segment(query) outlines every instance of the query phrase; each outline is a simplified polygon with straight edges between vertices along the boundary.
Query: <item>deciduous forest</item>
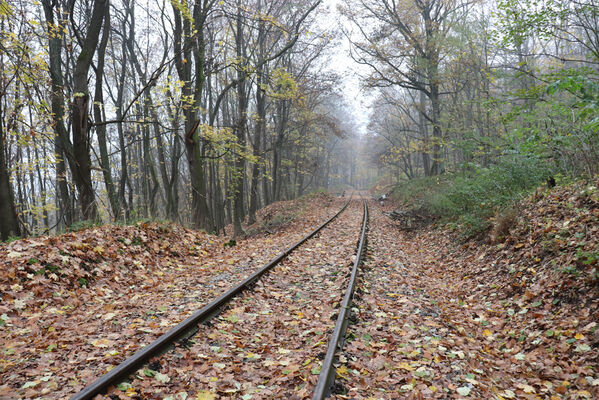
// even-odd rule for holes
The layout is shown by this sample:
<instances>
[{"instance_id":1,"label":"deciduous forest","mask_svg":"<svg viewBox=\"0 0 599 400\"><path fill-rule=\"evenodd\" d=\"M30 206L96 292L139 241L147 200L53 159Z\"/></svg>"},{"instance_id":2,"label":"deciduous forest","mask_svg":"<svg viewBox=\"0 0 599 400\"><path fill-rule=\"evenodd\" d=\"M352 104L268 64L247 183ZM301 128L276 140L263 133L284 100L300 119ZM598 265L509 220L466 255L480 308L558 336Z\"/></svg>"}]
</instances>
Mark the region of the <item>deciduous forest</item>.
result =
<instances>
[{"instance_id":1,"label":"deciduous forest","mask_svg":"<svg viewBox=\"0 0 599 400\"><path fill-rule=\"evenodd\" d=\"M337 33L323 31L316 24L318 2L257 1L247 2L198 1L192 4L181 2L48 1L38 2L2 2L2 142L2 238L59 231L74 225L162 218L217 233L233 221L237 235L245 218L253 224L256 210L277 200L296 198L309 190L356 182L356 164L350 162L352 149L358 147L355 130L336 85L339 77L318 70Z\"/></svg>"},{"instance_id":2,"label":"deciduous forest","mask_svg":"<svg viewBox=\"0 0 599 400\"><path fill-rule=\"evenodd\" d=\"M322 399L597 399L599 388L599 2L591 0L0 0L0 399Z\"/></svg>"}]
</instances>

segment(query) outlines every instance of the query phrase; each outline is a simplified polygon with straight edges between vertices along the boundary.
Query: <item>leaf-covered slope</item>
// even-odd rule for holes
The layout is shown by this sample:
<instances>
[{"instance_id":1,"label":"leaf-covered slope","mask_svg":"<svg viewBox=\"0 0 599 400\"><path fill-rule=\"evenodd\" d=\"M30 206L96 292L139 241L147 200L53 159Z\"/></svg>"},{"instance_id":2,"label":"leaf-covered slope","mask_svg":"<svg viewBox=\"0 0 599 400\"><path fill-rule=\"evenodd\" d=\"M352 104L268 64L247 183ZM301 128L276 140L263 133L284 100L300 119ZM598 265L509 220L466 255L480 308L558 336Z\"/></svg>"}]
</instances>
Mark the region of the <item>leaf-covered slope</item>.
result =
<instances>
[{"instance_id":1,"label":"leaf-covered slope","mask_svg":"<svg viewBox=\"0 0 599 400\"><path fill-rule=\"evenodd\" d=\"M589 324L595 326L599 320L599 191L596 185L578 184L559 188L546 193L538 192L519 206L517 219L502 243L482 246L475 242L468 243L460 249L455 268L461 263L464 274L464 283L466 287L476 284L476 291L482 295L486 291L489 298L495 297L499 301L504 301L511 313L515 313L512 319L519 319L518 315L537 314L547 314L564 323L568 321L574 328ZM535 317L539 327L546 326L551 329L547 321ZM599 336L593 335L594 346L599 346Z\"/></svg>"},{"instance_id":2,"label":"leaf-covered slope","mask_svg":"<svg viewBox=\"0 0 599 400\"><path fill-rule=\"evenodd\" d=\"M246 229L248 236L254 236L260 234L271 234L276 232L288 223L298 217L307 212L309 213L313 211L313 207L321 208L330 206L334 199L334 197L328 193L324 192L313 192L295 200L275 202L257 211L256 216L256 222ZM226 228L228 233L233 231L232 224Z\"/></svg>"},{"instance_id":3,"label":"leaf-covered slope","mask_svg":"<svg viewBox=\"0 0 599 400\"><path fill-rule=\"evenodd\" d=\"M223 246L228 238L218 237L172 225L154 224L140 224L133 226L105 226L58 236L27 239L0 245L0 396L27 398L59 398L68 397L174 325L248 275L318 225L341 207L342 199L322 205L317 199L307 200L304 213L277 229L277 234L238 240L234 247Z\"/></svg>"},{"instance_id":4,"label":"leaf-covered slope","mask_svg":"<svg viewBox=\"0 0 599 400\"><path fill-rule=\"evenodd\" d=\"M59 302L60 293L65 290L82 290L106 279L134 284L142 277L136 271L160 268L163 261L184 255L206 253L206 248L215 243L214 237L174 225L148 224L144 223L133 226L109 225L65 234L56 237L50 236L20 240L0 246L0 288L3 294L3 313L11 310L11 302L16 309L26 306L35 307L47 302Z\"/></svg>"},{"instance_id":5,"label":"leaf-covered slope","mask_svg":"<svg viewBox=\"0 0 599 400\"><path fill-rule=\"evenodd\" d=\"M577 184L569 187L556 188L550 192L540 191L519 205L513 225L505 234L505 242L488 244L476 241L459 244L453 231L430 227L414 233L402 231L401 224L384 216L378 207L373 207L369 237L370 255L361 277L362 296L358 296L355 304L359 311L356 324L350 327L351 337L341 358L343 373L339 381L349 397L357 399L435 398L510 399L599 399L599 288L596 273L599 244L599 200L596 185Z\"/></svg>"},{"instance_id":6,"label":"leaf-covered slope","mask_svg":"<svg viewBox=\"0 0 599 400\"><path fill-rule=\"evenodd\" d=\"M473 240L456 249L445 236L433 231L425 233L418 238L419 244L432 243L438 258L432 259L428 250L425 264L431 269L434 262L439 262L448 270L455 287L450 286L465 315L470 315L477 326L477 337L484 338L486 351L497 371L489 375L494 379L503 379L507 390L515 391L519 395L563 396L567 398L594 398L599 395L599 299L599 192L596 185L580 183L547 191L540 190L517 207L513 224L508 230L502 243L483 244Z\"/></svg>"}]
</instances>

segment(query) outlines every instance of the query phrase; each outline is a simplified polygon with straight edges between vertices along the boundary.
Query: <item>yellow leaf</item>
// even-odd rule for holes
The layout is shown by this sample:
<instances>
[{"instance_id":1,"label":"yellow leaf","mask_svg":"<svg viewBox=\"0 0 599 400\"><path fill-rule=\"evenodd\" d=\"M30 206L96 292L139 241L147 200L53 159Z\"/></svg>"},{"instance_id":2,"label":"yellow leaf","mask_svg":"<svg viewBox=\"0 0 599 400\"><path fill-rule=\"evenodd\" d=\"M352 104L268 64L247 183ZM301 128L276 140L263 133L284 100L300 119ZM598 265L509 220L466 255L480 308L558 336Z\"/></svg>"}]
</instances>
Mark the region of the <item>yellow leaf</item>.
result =
<instances>
[{"instance_id":1,"label":"yellow leaf","mask_svg":"<svg viewBox=\"0 0 599 400\"><path fill-rule=\"evenodd\" d=\"M407 362L403 362L399 364L398 368L403 369L409 371L413 371L414 369L414 367L410 366Z\"/></svg>"},{"instance_id":2,"label":"yellow leaf","mask_svg":"<svg viewBox=\"0 0 599 400\"><path fill-rule=\"evenodd\" d=\"M104 348L109 347L110 343L110 341L106 339L97 339L99 340L92 341L91 344L96 347Z\"/></svg>"},{"instance_id":3,"label":"yellow leaf","mask_svg":"<svg viewBox=\"0 0 599 400\"><path fill-rule=\"evenodd\" d=\"M216 394L211 392L207 390L202 390L196 393L196 400L212 400L216 399Z\"/></svg>"},{"instance_id":4,"label":"yellow leaf","mask_svg":"<svg viewBox=\"0 0 599 400\"><path fill-rule=\"evenodd\" d=\"M534 387L531 386L526 384L518 384L517 387L522 390L526 393L534 393L536 392L534 388Z\"/></svg>"},{"instance_id":5,"label":"yellow leaf","mask_svg":"<svg viewBox=\"0 0 599 400\"><path fill-rule=\"evenodd\" d=\"M97 246L93 248L93 251L98 254L101 255L103 254L104 250L105 249L101 246Z\"/></svg>"},{"instance_id":6,"label":"yellow leaf","mask_svg":"<svg viewBox=\"0 0 599 400\"><path fill-rule=\"evenodd\" d=\"M492 335L492 333L489 329L485 329L483 332L483 336L488 337Z\"/></svg>"},{"instance_id":7,"label":"yellow leaf","mask_svg":"<svg viewBox=\"0 0 599 400\"><path fill-rule=\"evenodd\" d=\"M579 333L578 333L575 335L575 339L579 340L584 339L585 336L583 334Z\"/></svg>"},{"instance_id":8,"label":"yellow leaf","mask_svg":"<svg viewBox=\"0 0 599 400\"><path fill-rule=\"evenodd\" d=\"M8 16L12 13L10 5L6 1L2 0L0 0L0 15L4 16Z\"/></svg>"},{"instance_id":9,"label":"yellow leaf","mask_svg":"<svg viewBox=\"0 0 599 400\"><path fill-rule=\"evenodd\" d=\"M336 373L341 377L345 377L345 375L347 375L349 371L348 370L345 366L340 366L342 367L337 368Z\"/></svg>"}]
</instances>

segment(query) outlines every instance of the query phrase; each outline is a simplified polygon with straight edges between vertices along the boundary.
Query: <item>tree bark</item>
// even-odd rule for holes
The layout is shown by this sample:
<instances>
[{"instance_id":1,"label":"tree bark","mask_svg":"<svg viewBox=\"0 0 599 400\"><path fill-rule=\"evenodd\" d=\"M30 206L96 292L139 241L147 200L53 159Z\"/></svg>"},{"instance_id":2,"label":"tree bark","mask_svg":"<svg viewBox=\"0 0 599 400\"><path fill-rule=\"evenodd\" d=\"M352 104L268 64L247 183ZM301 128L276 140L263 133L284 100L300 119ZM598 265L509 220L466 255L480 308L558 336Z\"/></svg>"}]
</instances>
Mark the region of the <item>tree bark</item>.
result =
<instances>
[{"instance_id":1,"label":"tree bark","mask_svg":"<svg viewBox=\"0 0 599 400\"><path fill-rule=\"evenodd\" d=\"M54 146L56 160L55 165L56 171L57 195L57 200L59 209L57 219L61 216L66 227L72 225L74 218L74 214L71 203L66 175L67 174L65 160L66 152L71 150L69 144L68 132L64 124L64 110L63 77L61 59L63 32L63 28L67 23L65 19L61 18L58 24L55 23L54 14L54 9L55 3L50 0L42 0L49 38L49 70L51 81L51 99L52 121L55 135Z\"/></svg>"},{"instance_id":2,"label":"tree bark","mask_svg":"<svg viewBox=\"0 0 599 400\"><path fill-rule=\"evenodd\" d=\"M105 118L104 107L103 84L105 60L105 52L110 31L110 7L106 7L104 17L104 26L102 34L102 38L98 50L98 58L96 70L96 78L94 100L93 108L94 112L94 119L96 123L102 122ZM106 128L106 124L100 124L96 126L96 133L98 137L98 143L100 154L100 160L102 171L110 205L114 219L117 220L121 218L121 207L118 194L113 181L107 145Z\"/></svg>"},{"instance_id":3,"label":"tree bark","mask_svg":"<svg viewBox=\"0 0 599 400\"><path fill-rule=\"evenodd\" d=\"M259 192L259 176L262 141L263 132L265 131L266 123L266 99L265 92L263 88L263 68L261 67L257 70L256 85L256 107L257 119L255 124L253 150L254 162L252 167L251 182L251 187L249 213L249 224L253 224L256 220L256 212L258 208Z\"/></svg>"},{"instance_id":4,"label":"tree bark","mask_svg":"<svg viewBox=\"0 0 599 400\"><path fill-rule=\"evenodd\" d=\"M103 24L105 9L109 7L109 0L94 0L93 9L88 29L79 55L76 61L73 77L73 102L71 108L71 114L73 138L73 153L74 163L70 163L71 170L76 187L77 186L83 219L95 221L100 220L94 192L91 174L92 167L90 153L89 116L89 106L88 73L98 44L100 32Z\"/></svg>"},{"instance_id":5,"label":"tree bark","mask_svg":"<svg viewBox=\"0 0 599 400\"><path fill-rule=\"evenodd\" d=\"M238 114L236 123L234 127L238 149L235 160L235 167L233 187L234 193L234 238L243 234L242 222L245 216L244 211L244 180L246 159L244 154L246 143L246 132L248 101L246 89L246 73L244 69L246 61L243 36L244 32L241 10L241 4L238 0L237 7L236 48L237 56L241 63L237 67L237 88Z\"/></svg>"},{"instance_id":6,"label":"tree bark","mask_svg":"<svg viewBox=\"0 0 599 400\"><path fill-rule=\"evenodd\" d=\"M204 172L205 167L202 152L200 121L197 116L200 105L203 86L206 78L205 71L205 43L203 30L209 13L215 3L215 0L197 0L194 6L193 15L195 34L191 34L191 24L189 20L181 15L181 12L173 2L174 22L174 34L175 64L179 77L185 84L182 89L183 96L189 100L188 104L184 104L185 126L185 135L184 139L191 178L192 214L193 225L198 228L210 230L211 226L211 218L207 201L207 195ZM192 56L195 67L195 86L192 86Z\"/></svg>"},{"instance_id":7,"label":"tree bark","mask_svg":"<svg viewBox=\"0 0 599 400\"><path fill-rule=\"evenodd\" d=\"M6 240L10 237L16 237L21 236L21 232L14 201L13 192L10 181L10 177L5 157L5 142L2 124L0 124L0 240ZM2 115L2 101L0 101L0 115ZM5 92L3 89L1 93Z\"/></svg>"}]
</instances>

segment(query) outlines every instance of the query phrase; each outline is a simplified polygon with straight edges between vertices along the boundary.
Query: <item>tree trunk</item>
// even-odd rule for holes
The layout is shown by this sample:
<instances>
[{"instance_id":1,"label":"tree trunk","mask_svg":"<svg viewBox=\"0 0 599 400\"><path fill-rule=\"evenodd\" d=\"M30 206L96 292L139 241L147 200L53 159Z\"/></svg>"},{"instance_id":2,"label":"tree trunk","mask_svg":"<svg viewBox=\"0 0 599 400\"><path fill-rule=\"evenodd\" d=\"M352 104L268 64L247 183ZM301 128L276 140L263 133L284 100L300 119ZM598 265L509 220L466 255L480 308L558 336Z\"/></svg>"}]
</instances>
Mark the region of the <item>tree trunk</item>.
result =
<instances>
[{"instance_id":1,"label":"tree trunk","mask_svg":"<svg viewBox=\"0 0 599 400\"><path fill-rule=\"evenodd\" d=\"M61 57L63 33L63 27L66 26L66 21L62 18L57 25L54 21L54 4L49 0L42 1L49 37L49 70L51 81L51 104L53 128L55 133L54 148L56 155L55 169L56 167L57 201L59 209L57 219L62 218L66 227L72 225L74 219L74 215L69 193L68 184L66 178L66 167L65 160L66 152L70 151L68 133L64 124L64 110L63 77L61 61Z\"/></svg>"},{"instance_id":2,"label":"tree trunk","mask_svg":"<svg viewBox=\"0 0 599 400\"><path fill-rule=\"evenodd\" d=\"M265 129L266 121L266 102L264 89L262 87L263 82L262 69L261 67L257 72L256 95L256 105L257 119L255 129L254 143L253 150L254 162L252 167L251 184L250 204L249 209L249 224L252 224L257 220L255 215L258 208L259 192L259 180L260 160L262 144L262 134Z\"/></svg>"},{"instance_id":3,"label":"tree trunk","mask_svg":"<svg viewBox=\"0 0 599 400\"><path fill-rule=\"evenodd\" d=\"M14 202L13 191L10 182L10 177L5 157L6 148L5 147L4 133L2 128L2 124L0 124L0 240L6 240L10 237L14 237L21 236L21 233ZM2 115L2 101L0 101L0 115Z\"/></svg>"},{"instance_id":4,"label":"tree trunk","mask_svg":"<svg viewBox=\"0 0 599 400\"><path fill-rule=\"evenodd\" d=\"M87 33L83 43L81 51L76 61L73 77L73 102L71 107L73 139L73 154L74 162L70 166L74 181L79 193L81 208L83 219L95 221L99 220L99 216L92 182L91 171L90 145L88 116L89 106L88 74L98 42L104 18L104 12L109 6L109 0L94 0L93 9Z\"/></svg>"},{"instance_id":5,"label":"tree trunk","mask_svg":"<svg viewBox=\"0 0 599 400\"><path fill-rule=\"evenodd\" d=\"M441 122L441 105L439 95L439 88L438 84L431 84L430 96L432 112L431 111L431 116L433 127L433 132L432 136L433 142L432 160L431 169L431 175L440 175L443 171L443 156L441 151L442 143L442 132L440 124Z\"/></svg>"},{"instance_id":6,"label":"tree trunk","mask_svg":"<svg viewBox=\"0 0 599 400\"><path fill-rule=\"evenodd\" d=\"M98 55L93 111L94 109L94 118L96 123L101 123L105 118L104 107L103 86L105 58L105 50L107 45L110 29L110 7L106 7L104 18L104 25L101 42L98 51ZM121 218L121 207L112 177L112 173L110 163L107 146L106 129L106 124L101 124L96 126L96 133L98 137L98 143L100 154L100 160L102 171L110 205L114 219L117 220Z\"/></svg>"},{"instance_id":7,"label":"tree trunk","mask_svg":"<svg viewBox=\"0 0 599 400\"><path fill-rule=\"evenodd\" d=\"M243 233L242 222L244 218L244 187L245 163L246 161L244 153L246 145L246 129L248 102L246 88L246 73L243 69L245 62L245 56L243 34L243 29L241 11L241 5L238 0L238 5L236 37L236 51L241 63L237 68L237 82L238 117L234 128L238 149L235 160L235 167L233 187L234 193L234 237L238 237Z\"/></svg>"},{"instance_id":8,"label":"tree trunk","mask_svg":"<svg viewBox=\"0 0 599 400\"><path fill-rule=\"evenodd\" d=\"M181 12L174 2L173 6L175 27L174 34L175 65L180 79L185 83L182 89L183 96L189 100L184 112L185 118L185 135L184 139L191 178L192 216L193 225L198 228L209 229L211 219L207 202L207 195L204 172L205 167L202 156L202 146L199 126L201 121L197 118L204 83L206 78L205 73L205 45L203 29L206 17L214 2L207 4L197 1L194 7L194 28L196 32L192 36L191 31L192 27L188 17L182 17ZM192 55L195 67L195 87L192 87L191 63Z\"/></svg>"}]
</instances>

